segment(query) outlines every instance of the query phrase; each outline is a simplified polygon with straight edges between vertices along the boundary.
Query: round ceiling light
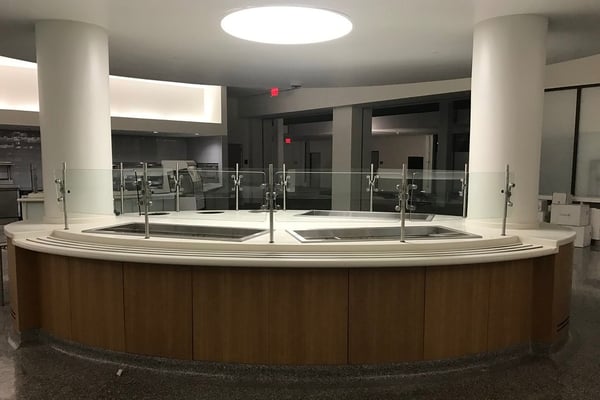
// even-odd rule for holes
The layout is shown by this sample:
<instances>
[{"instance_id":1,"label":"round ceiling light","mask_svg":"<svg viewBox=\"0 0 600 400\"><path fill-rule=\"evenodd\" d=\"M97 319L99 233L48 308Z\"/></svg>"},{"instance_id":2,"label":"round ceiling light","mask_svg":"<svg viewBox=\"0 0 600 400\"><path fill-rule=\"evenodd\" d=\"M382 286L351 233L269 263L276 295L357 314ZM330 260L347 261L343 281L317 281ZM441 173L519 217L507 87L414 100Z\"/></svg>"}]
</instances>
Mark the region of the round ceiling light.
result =
<instances>
[{"instance_id":1,"label":"round ceiling light","mask_svg":"<svg viewBox=\"0 0 600 400\"><path fill-rule=\"evenodd\" d=\"M251 41L273 44L305 44L323 42L339 38L349 33L352 29L352 23L347 17L335 12L322 9L293 6L273 6L249 8L233 12L222 19L221 26L224 31L235 37Z\"/></svg>"}]
</instances>

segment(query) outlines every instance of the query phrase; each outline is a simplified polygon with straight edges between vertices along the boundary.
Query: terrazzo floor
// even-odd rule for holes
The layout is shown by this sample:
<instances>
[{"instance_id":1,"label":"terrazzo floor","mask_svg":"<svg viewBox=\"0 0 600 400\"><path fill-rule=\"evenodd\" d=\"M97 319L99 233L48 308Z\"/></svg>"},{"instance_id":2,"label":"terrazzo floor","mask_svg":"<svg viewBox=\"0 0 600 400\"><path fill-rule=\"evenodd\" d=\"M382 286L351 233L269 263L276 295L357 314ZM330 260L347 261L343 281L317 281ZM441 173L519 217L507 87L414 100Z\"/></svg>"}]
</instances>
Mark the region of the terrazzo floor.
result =
<instances>
[{"instance_id":1,"label":"terrazzo floor","mask_svg":"<svg viewBox=\"0 0 600 400\"><path fill-rule=\"evenodd\" d=\"M367 379L279 379L255 380L230 376L224 377L174 369L143 368L134 364L100 361L67 353L52 345L46 344L27 345L15 351L7 343L9 314L8 307L2 307L0 313L0 400L19 399L465 399L578 399L600 399L600 248L575 249L575 261L571 323L571 339L561 351L550 356L531 356L500 366L432 375L371 376ZM123 370L121 376L116 375L119 369Z\"/></svg>"}]
</instances>

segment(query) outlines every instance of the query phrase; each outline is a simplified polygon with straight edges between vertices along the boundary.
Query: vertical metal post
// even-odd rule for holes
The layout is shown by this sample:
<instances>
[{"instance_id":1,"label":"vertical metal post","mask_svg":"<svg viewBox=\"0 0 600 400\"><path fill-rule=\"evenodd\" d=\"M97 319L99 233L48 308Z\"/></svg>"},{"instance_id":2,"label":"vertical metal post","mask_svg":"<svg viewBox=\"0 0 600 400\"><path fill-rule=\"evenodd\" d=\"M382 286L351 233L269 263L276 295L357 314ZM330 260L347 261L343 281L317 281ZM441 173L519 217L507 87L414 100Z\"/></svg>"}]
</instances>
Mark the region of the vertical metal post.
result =
<instances>
[{"instance_id":1,"label":"vertical metal post","mask_svg":"<svg viewBox=\"0 0 600 400\"><path fill-rule=\"evenodd\" d=\"M62 162L62 193L64 224L64 230L68 230L69 229L68 225L67 208L67 187L66 174L67 169L66 162Z\"/></svg>"},{"instance_id":2,"label":"vertical metal post","mask_svg":"<svg viewBox=\"0 0 600 400\"><path fill-rule=\"evenodd\" d=\"M506 167L505 176L505 188L503 192L504 194L504 207L503 211L502 230L501 235L506 237L506 224L507 216L508 204L507 191L509 183L509 166L507 163Z\"/></svg>"},{"instance_id":3,"label":"vertical metal post","mask_svg":"<svg viewBox=\"0 0 600 400\"><path fill-rule=\"evenodd\" d=\"M286 166L284 162L282 165L282 170L283 178L282 185L283 207L283 211L286 211L287 207L286 200L287 202L287 183Z\"/></svg>"},{"instance_id":4,"label":"vertical metal post","mask_svg":"<svg viewBox=\"0 0 600 400\"><path fill-rule=\"evenodd\" d=\"M405 243L405 213L406 207L407 185L407 172L405 164L402 164L402 181L400 191L400 202L401 224L401 234L400 241Z\"/></svg>"},{"instance_id":5,"label":"vertical metal post","mask_svg":"<svg viewBox=\"0 0 600 400\"><path fill-rule=\"evenodd\" d=\"M235 168L235 208L237 212L239 209L239 165L240 164L236 163Z\"/></svg>"},{"instance_id":6,"label":"vertical metal post","mask_svg":"<svg viewBox=\"0 0 600 400\"><path fill-rule=\"evenodd\" d=\"M37 177L34 171L34 169L33 164L30 164L30 176L32 187L32 191L33 193L37 193Z\"/></svg>"},{"instance_id":7,"label":"vertical metal post","mask_svg":"<svg viewBox=\"0 0 600 400\"><path fill-rule=\"evenodd\" d=\"M150 188L148 178L147 164L145 161L143 164L143 193L144 213L145 235L145 239L148 239L150 237L149 224L149 197L150 199L149 192Z\"/></svg>"},{"instance_id":8,"label":"vertical metal post","mask_svg":"<svg viewBox=\"0 0 600 400\"><path fill-rule=\"evenodd\" d=\"M124 189L125 187L124 183L124 179L123 162L119 163L120 173L120 183L119 187L120 193L120 214L122 215L124 212Z\"/></svg>"},{"instance_id":9,"label":"vertical metal post","mask_svg":"<svg viewBox=\"0 0 600 400\"><path fill-rule=\"evenodd\" d=\"M175 203L176 208L176 212L180 212L180 184L179 165L177 161L176 163L175 178L175 199L176 205Z\"/></svg>"},{"instance_id":10,"label":"vertical metal post","mask_svg":"<svg viewBox=\"0 0 600 400\"><path fill-rule=\"evenodd\" d=\"M464 174L463 179L461 184L462 188L463 202L463 218L466 218L467 214L467 205L468 183L468 165L469 164L465 163L464 170Z\"/></svg>"},{"instance_id":11,"label":"vertical metal post","mask_svg":"<svg viewBox=\"0 0 600 400\"><path fill-rule=\"evenodd\" d=\"M240 186L243 176L239 174L239 165L237 162L235 165L235 174L231 176L234 186L232 189L235 193L235 207L236 211L239 211L239 191L241 190ZM263 186L264 188L264 184L263 182Z\"/></svg>"},{"instance_id":12,"label":"vertical metal post","mask_svg":"<svg viewBox=\"0 0 600 400\"><path fill-rule=\"evenodd\" d=\"M370 174L366 177L368 184L368 186L366 190L370 193L369 202L369 211L372 212L373 210L373 193L378 190L375 186L376 183L379 178L379 176L374 174L374 165L372 162L370 165Z\"/></svg>"},{"instance_id":13,"label":"vertical metal post","mask_svg":"<svg viewBox=\"0 0 600 400\"><path fill-rule=\"evenodd\" d=\"M505 174L505 188L500 192L504 194L504 209L502 225L502 231L501 235L506 237L506 227L507 219L508 207L512 207L514 205L510 199L512 195L512 190L515 186L515 184L510 182L510 173L509 166L507 163Z\"/></svg>"},{"instance_id":14,"label":"vertical metal post","mask_svg":"<svg viewBox=\"0 0 600 400\"><path fill-rule=\"evenodd\" d=\"M269 243L274 243L274 179L273 164L269 164L269 168L268 173L269 173L268 182L268 193L267 193L269 212Z\"/></svg>"},{"instance_id":15,"label":"vertical metal post","mask_svg":"<svg viewBox=\"0 0 600 400\"><path fill-rule=\"evenodd\" d=\"M373 190L374 170L374 166L372 162L370 165L369 188L370 195L369 204L369 211L372 212L373 210Z\"/></svg>"}]
</instances>

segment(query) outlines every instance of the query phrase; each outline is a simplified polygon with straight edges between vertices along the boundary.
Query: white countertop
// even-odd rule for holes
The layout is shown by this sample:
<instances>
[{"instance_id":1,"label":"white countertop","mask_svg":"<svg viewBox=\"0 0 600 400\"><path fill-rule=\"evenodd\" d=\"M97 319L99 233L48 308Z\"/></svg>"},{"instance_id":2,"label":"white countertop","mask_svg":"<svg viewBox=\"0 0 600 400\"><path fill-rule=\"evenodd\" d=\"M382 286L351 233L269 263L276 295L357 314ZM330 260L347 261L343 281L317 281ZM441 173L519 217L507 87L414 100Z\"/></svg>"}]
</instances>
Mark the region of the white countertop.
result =
<instances>
[{"instance_id":1,"label":"white countertop","mask_svg":"<svg viewBox=\"0 0 600 400\"><path fill-rule=\"evenodd\" d=\"M42 192L37 192L33 193L33 192L25 196L18 198L17 201L23 203L43 203L44 201L44 193Z\"/></svg>"},{"instance_id":2,"label":"white countertop","mask_svg":"<svg viewBox=\"0 0 600 400\"><path fill-rule=\"evenodd\" d=\"M575 232L554 225L544 224L537 229L507 230L507 236L500 236L500 227L449 216L437 216L431 221L408 221L406 225L440 225L483 236L475 239L451 239L392 241L334 242L301 243L285 230L302 229L399 226L400 221L341 217L300 216L304 211L284 211L274 213L274 243L269 243L269 232L240 242L154 237L147 239L137 236L89 233L81 232L88 229L132 222L143 222L144 218L136 214L95 218L83 223L73 224L65 231L61 225L20 222L7 225L4 230L17 246L36 251L76 257L122 261L158 263L181 265L285 267L367 267L446 265L501 261L537 257L556 253L559 246L574 241ZM254 213L247 211L226 211L220 214L201 214L191 210L162 216L150 216L151 223L259 228L269 231L268 213Z\"/></svg>"}]
</instances>

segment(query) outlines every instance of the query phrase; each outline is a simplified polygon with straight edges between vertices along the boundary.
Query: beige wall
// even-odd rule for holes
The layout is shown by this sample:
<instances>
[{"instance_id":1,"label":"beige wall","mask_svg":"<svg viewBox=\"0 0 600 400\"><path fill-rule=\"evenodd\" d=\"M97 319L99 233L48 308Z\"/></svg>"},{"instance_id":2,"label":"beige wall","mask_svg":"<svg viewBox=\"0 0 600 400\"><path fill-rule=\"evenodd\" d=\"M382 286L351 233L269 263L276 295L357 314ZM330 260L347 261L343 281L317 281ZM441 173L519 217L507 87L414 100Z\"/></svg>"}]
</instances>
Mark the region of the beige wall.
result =
<instances>
[{"instance_id":1,"label":"beige wall","mask_svg":"<svg viewBox=\"0 0 600 400\"><path fill-rule=\"evenodd\" d=\"M546 66L546 81L545 79L546 88L552 88L600 83L600 54L596 55Z\"/></svg>"},{"instance_id":2,"label":"beige wall","mask_svg":"<svg viewBox=\"0 0 600 400\"><path fill-rule=\"evenodd\" d=\"M416 156L424 157L424 162L428 161L429 147L428 135L374 135L372 139L372 150L379 151L380 168L389 169L401 169L403 163L407 165L409 156ZM423 166L427 169L427 164Z\"/></svg>"},{"instance_id":3,"label":"beige wall","mask_svg":"<svg viewBox=\"0 0 600 400\"><path fill-rule=\"evenodd\" d=\"M269 96L254 96L250 99L242 100L240 104L240 116L259 116L306 110L314 110L358 104L441 94L469 91L471 87L470 77L461 79L379 86L328 88L303 88L286 92L279 96L275 103ZM546 66L546 72L545 87L549 88L600 83L600 54L596 55Z\"/></svg>"}]
</instances>

